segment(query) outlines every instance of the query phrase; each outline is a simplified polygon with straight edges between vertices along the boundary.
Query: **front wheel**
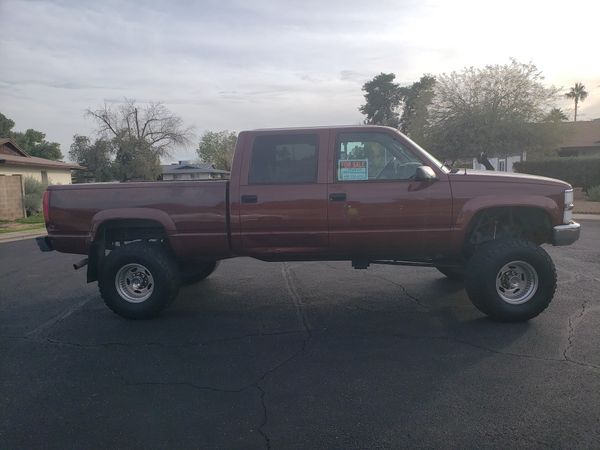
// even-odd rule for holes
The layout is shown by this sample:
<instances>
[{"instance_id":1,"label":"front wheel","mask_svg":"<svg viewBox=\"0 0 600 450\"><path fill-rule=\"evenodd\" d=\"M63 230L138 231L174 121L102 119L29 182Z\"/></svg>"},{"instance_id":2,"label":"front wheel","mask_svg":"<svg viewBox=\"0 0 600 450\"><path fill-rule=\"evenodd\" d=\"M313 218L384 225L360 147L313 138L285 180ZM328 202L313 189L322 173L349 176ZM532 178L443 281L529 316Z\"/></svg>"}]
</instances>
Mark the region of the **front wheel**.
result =
<instances>
[{"instance_id":1,"label":"front wheel","mask_svg":"<svg viewBox=\"0 0 600 450\"><path fill-rule=\"evenodd\" d=\"M178 293L180 282L179 272L176 264L162 246L143 242L136 242L113 250L104 260L99 276L98 284L101 295L108 307L114 312L123 317L130 319L145 319L155 317L174 300Z\"/></svg>"},{"instance_id":2,"label":"front wheel","mask_svg":"<svg viewBox=\"0 0 600 450\"><path fill-rule=\"evenodd\" d=\"M503 239L488 242L480 246L468 262L465 278L465 287L471 301L478 309L494 320L509 322L526 321L540 314L549 304L554 296L557 280L555 267L550 257L545 250L531 242L517 239Z\"/></svg>"}]
</instances>

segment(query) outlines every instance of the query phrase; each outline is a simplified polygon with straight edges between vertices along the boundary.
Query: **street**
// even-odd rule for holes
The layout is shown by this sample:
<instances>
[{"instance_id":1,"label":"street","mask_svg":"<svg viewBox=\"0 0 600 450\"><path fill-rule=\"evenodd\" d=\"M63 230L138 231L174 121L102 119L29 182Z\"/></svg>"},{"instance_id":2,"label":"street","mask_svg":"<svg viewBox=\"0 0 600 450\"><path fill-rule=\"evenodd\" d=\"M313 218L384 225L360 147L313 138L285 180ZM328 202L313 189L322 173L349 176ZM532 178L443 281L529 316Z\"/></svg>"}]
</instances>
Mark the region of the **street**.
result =
<instances>
[{"instance_id":1,"label":"street","mask_svg":"<svg viewBox=\"0 0 600 450\"><path fill-rule=\"evenodd\" d=\"M582 221L582 238L571 247L545 247L556 263L560 283L550 308L529 323L505 324L491 322L471 305L460 282L451 281L432 268L372 266L367 270L353 270L348 262L270 263L244 258L224 261L208 280L181 289L178 299L158 320L127 321L112 313L101 301L96 284L85 284L85 270L74 271L71 266L81 256L39 252L33 239L0 244L0 449L67 448L222 448L226 449L393 448L600 448L600 221Z\"/></svg>"}]
</instances>

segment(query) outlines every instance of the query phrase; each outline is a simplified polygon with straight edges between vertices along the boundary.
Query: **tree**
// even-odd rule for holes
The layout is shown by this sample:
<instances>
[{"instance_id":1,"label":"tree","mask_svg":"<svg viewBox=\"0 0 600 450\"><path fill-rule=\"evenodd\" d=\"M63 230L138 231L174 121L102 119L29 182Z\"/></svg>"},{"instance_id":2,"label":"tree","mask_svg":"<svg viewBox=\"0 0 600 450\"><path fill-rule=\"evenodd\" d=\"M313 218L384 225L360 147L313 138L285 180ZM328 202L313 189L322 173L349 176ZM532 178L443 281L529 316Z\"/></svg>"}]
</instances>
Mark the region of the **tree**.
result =
<instances>
[{"instance_id":1,"label":"tree","mask_svg":"<svg viewBox=\"0 0 600 450\"><path fill-rule=\"evenodd\" d=\"M511 59L510 64L486 66L480 69L466 68L461 72L454 72L438 76L433 101L429 109L430 123L429 145L433 153L450 160L454 161L462 157L474 157L482 152L504 156L547 145L547 137L542 134L543 128L533 126L535 122L540 122L557 94L557 89L544 87L542 73L532 64L523 64Z\"/></svg>"},{"instance_id":2,"label":"tree","mask_svg":"<svg viewBox=\"0 0 600 450\"><path fill-rule=\"evenodd\" d=\"M237 140L237 136L236 132L225 130L216 132L208 131L202 135L197 152L200 158L203 162L212 163L216 169L231 171L231 164Z\"/></svg>"},{"instance_id":3,"label":"tree","mask_svg":"<svg viewBox=\"0 0 600 450\"><path fill-rule=\"evenodd\" d=\"M589 93L585 90L585 86L581 83L575 83L575 86L571 87L569 92L565 93L564 96L569 99L573 99L575 104L574 117L574 121L577 122L577 117L578 103L585 101Z\"/></svg>"},{"instance_id":4,"label":"tree","mask_svg":"<svg viewBox=\"0 0 600 450\"><path fill-rule=\"evenodd\" d=\"M559 123L565 121L569 120L568 119L567 115L559 108L554 107L545 116L542 122Z\"/></svg>"},{"instance_id":5,"label":"tree","mask_svg":"<svg viewBox=\"0 0 600 450\"><path fill-rule=\"evenodd\" d=\"M63 158L60 148L60 144L53 142L49 142L45 140L45 134L39 131L32 129L28 129L25 133L12 131L15 122L4 115L0 112L0 137L5 137L13 139L21 148L31 156L44 158L54 160L59 160Z\"/></svg>"},{"instance_id":6,"label":"tree","mask_svg":"<svg viewBox=\"0 0 600 450\"><path fill-rule=\"evenodd\" d=\"M360 106L359 110L362 114L366 115L365 124L385 125L397 128L400 122L399 118L398 109L402 98L398 84L394 83L395 74L391 73L380 73L371 80L365 83L362 88L366 103Z\"/></svg>"},{"instance_id":7,"label":"tree","mask_svg":"<svg viewBox=\"0 0 600 450\"><path fill-rule=\"evenodd\" d=\"M98 126L97 132L102 139L110 142L114 149L115 155L115 172L122 181L135 179L156 180L160 174L160 158L167 156L175 146L189 144L192 134L192 129L184 127L182 119L175 115L160 103L149 103L141 107L136 104L135 100L126 99L123 103L114 108L105 104L104 108L96 110L87 109L87 114L95 120Z\"/></svg>"},{"instance_id":8,"label":"tree","mask_svg":"<svg viewBox=\"0 0 600 450\"><path fill-rule=\"evenodd\" d=\"M413 83L409 86L399 88L402 104L402 114L400 118L400 130L416 141L420 142L424 141L429 122L428 115L428 108L434 97L435 77L426 74L421 77L419 81Z\"/></svg>"},{"instance_id":9,"label":"tree","mask_svg":"<svg viewBox=\"0 0 600 450\"><path fill-rule=\"evenodd\" d=\"M60 144L55 142L49 142L45 140L45 134L39 131L32 129L27 129L24 133L18 132L12 133L12 137L19 146L31 156L55 160L61 160L63 156L60 150Z\"/></svg>"},{"instance_id":10,"label":"tree","mask_svg":"<svg viewBox=\"0 0 600 450\"><path fill-rule=\"evenodd\" d=\"M111 156L114 152L111 142L103 139L98 139L92 144L88 137L79 135L74 135L73 142L70 147L69 156L70 160L84 166L85 170L74 171L73 178L75 183L90 182L102 182L114 180L115 176L112 165Z\"/></svg>"},{"instance_id":11,"label":"tree","mask_svg":"<svg viewBox=\"0 0 600 450\"><path fill-rule=\"evenodd\" d=\"M6 138L11 136L12 131L11 131L15 124L15 122L4 115L4 114L0 113L0 138Z\"/></svg>"}]
</instances>

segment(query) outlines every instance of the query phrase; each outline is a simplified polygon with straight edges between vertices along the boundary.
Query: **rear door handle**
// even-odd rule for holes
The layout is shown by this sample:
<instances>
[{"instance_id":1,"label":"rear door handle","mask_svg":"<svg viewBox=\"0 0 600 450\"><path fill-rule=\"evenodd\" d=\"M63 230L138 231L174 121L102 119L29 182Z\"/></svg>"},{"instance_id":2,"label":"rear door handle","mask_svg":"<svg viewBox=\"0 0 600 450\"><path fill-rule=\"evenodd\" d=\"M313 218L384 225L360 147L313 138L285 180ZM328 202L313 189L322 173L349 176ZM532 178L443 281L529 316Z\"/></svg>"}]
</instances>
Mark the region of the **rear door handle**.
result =
<instances>
[{"instance_id":1,"label":"rear door handle","mask_svg":"<svg viewBox=\"0 0 600 450\"><path fill-rule=\"evenodd\" d=\"M241 198L241 202L244 203L257 203L258 199L257 195L242 195Z\"/></svg>"},{"instance_id":2,"label":"rear door handle","mask_svg":"<svg viewBox=\"0 0 600 450\"><path fill-rule=\"evenodd\" d=\"M347 198L346 193L330 193L329 196L329 200L332 201L346 201Z\"/></svg>"}]
</instances>

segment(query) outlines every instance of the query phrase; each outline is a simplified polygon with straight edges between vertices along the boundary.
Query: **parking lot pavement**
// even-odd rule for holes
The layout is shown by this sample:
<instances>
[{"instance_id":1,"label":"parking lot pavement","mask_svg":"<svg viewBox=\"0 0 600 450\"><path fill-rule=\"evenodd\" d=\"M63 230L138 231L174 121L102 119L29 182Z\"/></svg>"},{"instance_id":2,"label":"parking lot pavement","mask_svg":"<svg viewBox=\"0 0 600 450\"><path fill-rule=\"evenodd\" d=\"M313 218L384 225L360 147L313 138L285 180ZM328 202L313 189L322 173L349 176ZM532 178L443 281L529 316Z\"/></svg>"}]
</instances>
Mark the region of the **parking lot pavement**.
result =
<instances>
[{"instance_id":1,"label":"parking lot pavement","mask_svg":"<svg viewBox=\"0 0 600 450\"><path fill-rule=\"evenodd\" d=\"M392 448L405 447L500 448L515 447L600 448L600 221L583 222L582 239L569 248L547 248L558 268L559 284L555 300L544 314L526 324L498 324L485 319L469 302L460 283L447 280L433 269L380 266L355 272L347 262L266 263L245 258L225 261L207 281L183 288L177 301L158 321L127 321L111 313L101 302L95 284L85 285L84 274L70 268L78 256L39 252L32 240L0 244L0 449L37 448Z\"/></svg>"}]
</instances>

